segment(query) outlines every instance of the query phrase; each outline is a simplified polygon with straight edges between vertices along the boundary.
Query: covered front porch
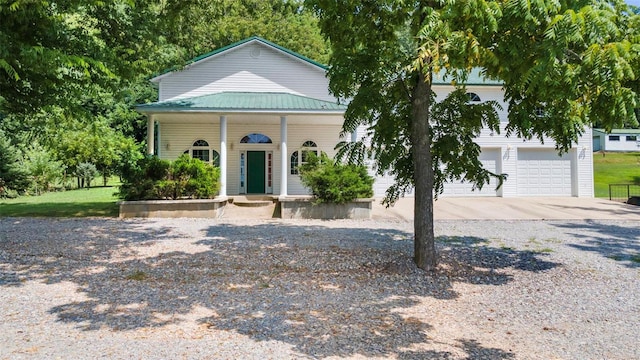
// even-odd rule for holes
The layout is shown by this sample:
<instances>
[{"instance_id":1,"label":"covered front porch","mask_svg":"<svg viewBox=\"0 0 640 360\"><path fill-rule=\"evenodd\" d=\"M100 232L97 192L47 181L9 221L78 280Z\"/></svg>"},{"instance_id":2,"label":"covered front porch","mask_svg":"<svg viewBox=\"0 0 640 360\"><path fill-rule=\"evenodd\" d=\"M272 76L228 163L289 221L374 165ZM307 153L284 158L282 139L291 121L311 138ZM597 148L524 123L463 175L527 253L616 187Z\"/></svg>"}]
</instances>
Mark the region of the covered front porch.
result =
<instances>
[{"instance_id":1,"label":"covered front porch","mask_svg":"<svg viewBox=\"0 0 640 360\"><path fill-rule=\"evenodd\" d=\"M137 109L148 116L147 152L163 159L174 160L184 153L221 167L221 186L219 197L225 198L231 195L265 194L284 198L290 195L306 195L307 191L300 182L296 167L304 161L304 151L326 152L330 157L335 154L335 145L342 140L352 141L353 135L341 140L340 135L345 107L337 104L296 95L276 93L220 93L205 96L141 105Z\"/></svg>"}]
</instances>

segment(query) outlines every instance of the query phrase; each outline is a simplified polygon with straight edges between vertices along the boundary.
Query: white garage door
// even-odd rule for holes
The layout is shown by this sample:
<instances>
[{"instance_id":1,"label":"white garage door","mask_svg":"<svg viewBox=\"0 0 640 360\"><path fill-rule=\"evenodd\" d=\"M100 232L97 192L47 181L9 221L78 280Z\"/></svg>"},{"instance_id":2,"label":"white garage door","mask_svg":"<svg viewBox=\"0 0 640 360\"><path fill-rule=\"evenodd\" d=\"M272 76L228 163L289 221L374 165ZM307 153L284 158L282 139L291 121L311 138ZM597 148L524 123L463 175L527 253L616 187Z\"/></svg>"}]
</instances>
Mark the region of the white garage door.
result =
<instances>
[{"instance_id":1,"label":"white garage door","mask_svg":"<svg viewBox=\"0 0 640 360\"><path fill-rule=\"evenodd\" d=\"M461 197L474 196L497 196L496 190L497 182L495 178L492 177L489 184L485 184L481 190L477 189L473 190L473 184L460 182L446 183L444 186L444 190L442 196L447 196L452 197L457 196ZM479 157L479 158L485 169L486 169L494 173L498 173L498 167L500 163L500 149L483 149Z\"/></svg>"},{"instance_id":2,"label":"white garage door","mask_svg":"<svg viewBox=\"0 0 640 360\"><path fill-rule=\"evenodd\" d=\"M555 150L528 150L518 149L517 174L517 192L519 196L572 196L572 162L570 154L564 154L560 157Z\"/></svg>"},{"instance_id":3,"label":"white garage door","mask_svg":"<svg viewBox=\"0 0 640 360\"><path fill-rule=\"evenodd\" d=\"M388 175L382 176L378 176L374 174L370 174L375 177L374 188L374 196L377 197L381 197L385 196L385 193L388 187L390 187L394 182L392 177Z\"/></svg>"},{"instance_id":4,"label":"white garage door","mask_svg":"<svg viewBox=\"0 0 640 360\"><path fill-rule=\"evenodd\" d=\"M393 176L386 174L383 176L377 176L373 173L369 173L375 178L374 187L374 197L384 197L386 194L386 190L395 183ZM406 197L414 197L413 187L407 191L404 195Z\"/></svg>"}]
</instances>

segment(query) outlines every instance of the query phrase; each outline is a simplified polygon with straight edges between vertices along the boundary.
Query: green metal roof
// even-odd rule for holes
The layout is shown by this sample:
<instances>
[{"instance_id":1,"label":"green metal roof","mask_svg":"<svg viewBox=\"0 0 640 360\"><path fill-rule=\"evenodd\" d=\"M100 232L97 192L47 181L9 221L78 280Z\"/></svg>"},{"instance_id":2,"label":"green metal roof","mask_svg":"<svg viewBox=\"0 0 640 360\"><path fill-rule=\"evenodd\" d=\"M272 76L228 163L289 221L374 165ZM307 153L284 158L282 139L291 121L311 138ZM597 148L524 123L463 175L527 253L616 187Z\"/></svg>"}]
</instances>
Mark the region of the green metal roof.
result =
<instances>
[{"instance_id":1,"label":"green metal roof","mask_svg":"<svg viewBox=\"0 0 640 360\"><path fill-rule=\"evenodd\" d=\"M612 129L610 133L607 133L610 134L640 134L640 129ZM604 129L593 129L593 130L598 132L607 134Z\"/></svg>"},{"instance_id":2,"label":"green metal roof","mask_svg":"<svg viewBox=\"0 0 640 360\"><path fill-rule=\"evenodd\" d=\"M138 110L144 112L316 112L343 113L346 109L346 105L311 98L299 95L284 93L222 92L202 96L145 104L136 106Z\"/></svg>"},{"instance_id":3,"label":"green metal roof","mask_svg":"<svg viewBox=\"0 0 640 360\"><path fill-rule=\"evenodd\" d=\"M329 68L325 65L315 61L300 54L280 46L276 44L257 36L253 36L231 44L214 50L212 51L194 58L188 61L184 65L185 67L210 57L239 46L252 41L258 41L264 44L277 49L308 63L316 66L326 71ZM180 69L182 67L173 67L153 76L155 78Z\"/></svg>"}]
</instances>

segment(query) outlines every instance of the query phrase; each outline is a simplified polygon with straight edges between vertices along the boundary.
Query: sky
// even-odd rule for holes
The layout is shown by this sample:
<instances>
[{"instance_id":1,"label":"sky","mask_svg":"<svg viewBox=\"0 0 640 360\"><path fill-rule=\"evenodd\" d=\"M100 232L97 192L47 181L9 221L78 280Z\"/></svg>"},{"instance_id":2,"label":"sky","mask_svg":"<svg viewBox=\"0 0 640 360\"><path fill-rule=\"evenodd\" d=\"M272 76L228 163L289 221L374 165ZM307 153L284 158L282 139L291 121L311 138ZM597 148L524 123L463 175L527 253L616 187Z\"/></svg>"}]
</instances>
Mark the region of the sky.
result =
<instances>
[{"instance_id":1,"label":"sky","mask_svg":"<svg viewBox=\"0 0 640 360\"><path fill-rule=\"evenodd\" d=\"M640 0L626 0L627 4L635 5L636 6L640 6Z\"/></svg>"}]
</instances>

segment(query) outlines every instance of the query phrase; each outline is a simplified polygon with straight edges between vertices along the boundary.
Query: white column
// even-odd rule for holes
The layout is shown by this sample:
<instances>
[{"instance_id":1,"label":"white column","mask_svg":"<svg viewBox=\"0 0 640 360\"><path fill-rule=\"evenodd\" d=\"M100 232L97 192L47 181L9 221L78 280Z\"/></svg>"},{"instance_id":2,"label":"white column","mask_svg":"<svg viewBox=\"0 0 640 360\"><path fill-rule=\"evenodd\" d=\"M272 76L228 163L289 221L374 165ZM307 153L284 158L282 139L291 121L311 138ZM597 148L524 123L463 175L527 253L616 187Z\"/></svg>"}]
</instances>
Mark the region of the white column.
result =
<instances>
[{"instance_id":1,"label":"white column","mask_svg":"<svg viewBox=\"0 0 640 360\"><path fill-rule=\"evenodd\" d=\"M287 196L287 191L288 183L287 185L288 171L288 161L287 154L288 156L287 145L287 120L286 116L281 116L280 132L281 138L280 150L281 152L281 168L280 191L280 197L282 198Z\"/></svg>"},{"instance_id":2,"label":"white column","mask_svg":"<svg viewBox=\"0 0 640 360\"><path fill-rule=\"evenodd\" d=\"M357 129L353 131L351 133L351 142L357 142Z\"/></svg>"},{"instance_id":3,"label":"white column","mask_svg":"<svg viewBox=\"0 0 640 360\"><path fill-rule=\"evenodd\" d=\"M148 115L147 128L147 152L150 156L154 154L154 149L155 127L155 123L154 116L151 114Z\"/></svg>"},{"instance_id":4,"label":"white column","mask_svg":"<svg viewBox=\"0 0 640 360\"><path fill-rule=\"evenodd\" d=\"M219 193L220 197L227 197L227 149L226 145L227 141L227 120L226 116L222 115L220 117L220 164L221 174L220 179L221 185Z\"/></svg>"}]
</instances>

